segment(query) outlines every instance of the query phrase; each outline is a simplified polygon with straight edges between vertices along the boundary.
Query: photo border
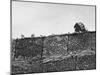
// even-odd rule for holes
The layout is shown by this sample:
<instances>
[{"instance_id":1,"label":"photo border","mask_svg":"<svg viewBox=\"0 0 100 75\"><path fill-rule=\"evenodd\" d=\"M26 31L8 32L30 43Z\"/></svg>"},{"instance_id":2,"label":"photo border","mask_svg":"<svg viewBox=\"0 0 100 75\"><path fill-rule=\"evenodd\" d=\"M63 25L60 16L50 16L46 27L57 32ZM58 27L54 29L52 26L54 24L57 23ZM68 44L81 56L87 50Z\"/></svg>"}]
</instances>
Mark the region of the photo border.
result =
<instances>
[{"instance_id":1,"label":"photo border","mask_svg":"<svg viewBox=\"0 0 100 75\"><path fill-rule=\"evenodd\" d=\"M56 4L65 5L69 5L82 6L88 6L95 7L95 26L96 36L95 34L96 40L95 38L96 44L95 43L96 48L96 68L94 69L90 69L92 70L96 70L97 68L97 6L96 5L92 5L88 4L90 5L86 4L79 4L67 3L63 3L59 2L61 3L55 2L50 2L36 1L31 1L17 0L10 0L10 74L12 74L11 71L11 63L12 65L11 61L11 57L12 43L12 1L21 2L25 2L38 3L51 4ZM75 71L84 71L82 70L72 70ZM33 74L33 73L25 73L28 74ZM59 71L62 72L64 71ZM49 72L44 72L47 73ZM50 72L53 73L55 72ZM35 74L37 73L34 73L34 75ZM66 72L65 70L64 72ZM39 72L38 74L40 74Z\"/></svg>"}]
</instances>

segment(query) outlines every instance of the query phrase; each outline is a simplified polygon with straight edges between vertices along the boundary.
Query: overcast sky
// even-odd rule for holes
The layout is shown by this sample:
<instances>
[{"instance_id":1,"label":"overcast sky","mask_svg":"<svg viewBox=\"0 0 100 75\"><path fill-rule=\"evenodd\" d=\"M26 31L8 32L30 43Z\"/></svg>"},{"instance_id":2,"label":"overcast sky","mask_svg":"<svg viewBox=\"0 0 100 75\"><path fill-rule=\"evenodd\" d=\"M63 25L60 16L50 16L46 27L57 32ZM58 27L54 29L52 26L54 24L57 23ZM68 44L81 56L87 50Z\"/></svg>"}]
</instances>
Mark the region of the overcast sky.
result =
<instances>
[{"instance_id":1,"label":"overcast sky","mask_svg":"<svg viewBox=\"0 0 100 75\"><path fill-rule=\"evenodd\" d=\"M26 35L24 36L29 37L32 35L30 34L35 34L35 36L44 35L49 35L53 33L56 34L66 33L71 32L71 33L74 32L74 28L73 27L75 23L80 21L83 22L88 30L93 31L95 30L95 7L93 6L85 6L71 5L55 4L39 3L27 2L23 2L13 1L12 4L12 37L15 38L20 37L21 34Z\"/></svg>"}]
</instances>

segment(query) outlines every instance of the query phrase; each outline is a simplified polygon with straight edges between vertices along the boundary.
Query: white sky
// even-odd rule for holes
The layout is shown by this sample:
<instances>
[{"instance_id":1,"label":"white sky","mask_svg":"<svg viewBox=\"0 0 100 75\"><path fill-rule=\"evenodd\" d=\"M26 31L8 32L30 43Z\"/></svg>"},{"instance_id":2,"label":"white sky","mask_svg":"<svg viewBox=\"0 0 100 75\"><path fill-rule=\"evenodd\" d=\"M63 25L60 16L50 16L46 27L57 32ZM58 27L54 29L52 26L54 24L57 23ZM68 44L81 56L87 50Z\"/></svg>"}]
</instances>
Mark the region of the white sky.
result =
<instances>
[{"instance_id":1,"label":"white sky","mask_svg":"<svg viewBox=\"0 0 100 75\"><path fill-rule=\"evenodd\" d=\"M73 27L75 23L80 21L84 23L87 29L91 31L95 30L95 7L93 6L85 6L71 5L55 4L40 3L26 2L21 2L13 1L12 4L12 37L15 38L20 37L21 34L25 35L27 37L31 36L31 34L35 34L35 36L44 35L49 35L53 33L56 34L66 33L70 32L74 32L74 28Z\"/></svg>"}]
</instances>

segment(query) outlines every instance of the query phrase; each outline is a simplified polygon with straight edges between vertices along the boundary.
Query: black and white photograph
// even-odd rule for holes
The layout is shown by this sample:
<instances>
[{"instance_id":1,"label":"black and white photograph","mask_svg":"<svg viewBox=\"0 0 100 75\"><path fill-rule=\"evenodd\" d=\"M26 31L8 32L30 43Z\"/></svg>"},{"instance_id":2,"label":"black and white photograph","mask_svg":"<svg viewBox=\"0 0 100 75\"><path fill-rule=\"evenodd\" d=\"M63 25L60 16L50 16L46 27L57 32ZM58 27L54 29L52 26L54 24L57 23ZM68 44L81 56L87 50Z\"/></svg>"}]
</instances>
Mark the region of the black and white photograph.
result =
<instances>
[{"instance_id":1,"label":"black and white photograph","mask_svg":"<svg viewBox=\"0 0 100 75\"><path fill-rule=\"evenodd\" d=\"M58 3L48 2L28 1L12 0L11 3L11 46L10 57L11 55L10 61L11 61L10 65L11 71L11 75L32 74L40 73L59 72L76 71L91 70L95 70L96 68L96 6L94 5L86 5L76 4Z\"/></svg>"}]
</instances>

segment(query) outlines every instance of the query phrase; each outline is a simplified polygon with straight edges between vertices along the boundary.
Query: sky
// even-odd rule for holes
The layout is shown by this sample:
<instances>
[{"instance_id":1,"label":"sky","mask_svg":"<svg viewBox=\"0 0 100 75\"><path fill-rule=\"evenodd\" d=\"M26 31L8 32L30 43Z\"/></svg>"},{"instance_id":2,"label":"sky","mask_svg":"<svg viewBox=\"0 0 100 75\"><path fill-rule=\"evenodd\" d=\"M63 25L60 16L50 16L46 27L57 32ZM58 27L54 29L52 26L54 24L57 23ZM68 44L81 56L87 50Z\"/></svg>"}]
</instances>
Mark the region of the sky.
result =
<instances>
[{"instance_id":1,"label":"sky","mask_svg":"<svg viewBox=\"0 0 100 75\"><path fill-rule=\"evenodd\" d=\"M64 34L69 32L72 33L74 32L74 26L76 22L80 22L80 21L84 23L85 27L90 31L95 31L95 6L83 6L75 5L59 4L44 3L30 2L24 2L12 1L12 38L17 38L21 37L21 33L22 34L26 37L30 37L32 33L33 34L36 36L38 36L42 35L47 36L53 34Z\"/></svg>"}]
</instances>

